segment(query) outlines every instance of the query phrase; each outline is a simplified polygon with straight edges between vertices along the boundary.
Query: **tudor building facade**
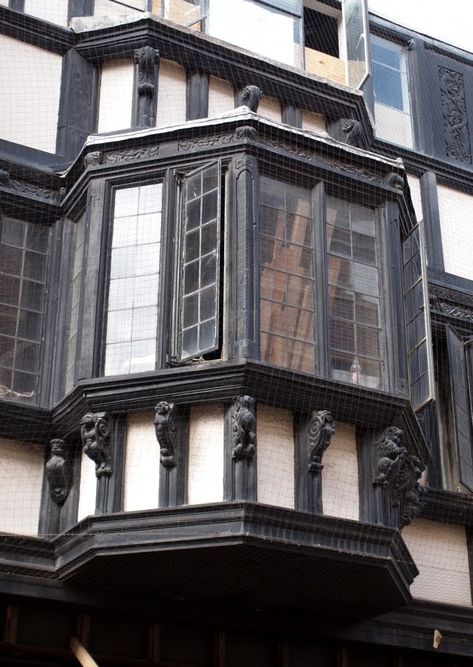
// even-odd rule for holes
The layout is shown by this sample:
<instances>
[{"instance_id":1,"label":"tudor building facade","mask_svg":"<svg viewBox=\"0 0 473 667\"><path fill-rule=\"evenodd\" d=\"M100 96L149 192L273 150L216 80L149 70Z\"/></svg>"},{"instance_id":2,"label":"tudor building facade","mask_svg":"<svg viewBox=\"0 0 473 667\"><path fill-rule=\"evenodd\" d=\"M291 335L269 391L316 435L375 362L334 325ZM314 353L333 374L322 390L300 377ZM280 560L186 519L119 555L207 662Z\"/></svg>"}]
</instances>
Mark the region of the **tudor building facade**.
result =
<instances>
[{"instance_id":1,"label":"tudor building facade","mask_svg":"<svg viewBox=\"0 0 473 667\"><path fill-rule=\"evenodd\" d=\"M473 178L471 149L473 62L469 54L368 15L363 2L277 0L121 1L0 1L2 69L0 160L0 594L0 653L6 665L74 664L68 643L75 636L100 664L226 665L467 665L472 656L471 538L473 475L471 402L473 302L468 226Z\"/></svg>"}]
</instances>

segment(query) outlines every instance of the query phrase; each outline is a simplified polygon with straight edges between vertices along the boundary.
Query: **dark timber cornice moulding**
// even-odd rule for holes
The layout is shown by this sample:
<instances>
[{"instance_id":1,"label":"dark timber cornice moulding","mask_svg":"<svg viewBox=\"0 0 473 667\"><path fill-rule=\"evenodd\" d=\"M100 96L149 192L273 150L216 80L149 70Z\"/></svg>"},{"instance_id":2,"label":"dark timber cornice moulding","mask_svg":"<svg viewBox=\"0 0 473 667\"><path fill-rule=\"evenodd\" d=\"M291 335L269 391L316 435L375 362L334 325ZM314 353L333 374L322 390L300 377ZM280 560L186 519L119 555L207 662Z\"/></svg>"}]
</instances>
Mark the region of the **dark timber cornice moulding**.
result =
<instances>
[{"instance_id":1,"label":"dark timber cornice moulding","mask_svg":"<svg viewBox=\"0 0 473 667\"><path fill-rule=\"evenodd\" d=\"M10 37L21 40L37 47L62 55L70 48L74 45L75 38L74 33L67 29L52 23L47 22L25 13L20 13L0 5L0 33L4 34Z\"/></svg>"}]
</instances>

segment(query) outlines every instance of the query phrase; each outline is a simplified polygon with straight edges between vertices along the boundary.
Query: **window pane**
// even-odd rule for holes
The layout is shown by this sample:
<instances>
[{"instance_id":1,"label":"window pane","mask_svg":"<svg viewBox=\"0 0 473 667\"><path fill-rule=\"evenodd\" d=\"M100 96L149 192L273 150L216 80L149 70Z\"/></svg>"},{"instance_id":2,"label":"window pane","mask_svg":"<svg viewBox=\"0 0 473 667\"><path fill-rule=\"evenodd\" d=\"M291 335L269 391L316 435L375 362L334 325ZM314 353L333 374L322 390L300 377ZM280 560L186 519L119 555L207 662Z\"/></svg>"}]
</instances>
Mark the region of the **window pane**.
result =
<instances>
[{"instance_id":1,"label":"window pane","mask_svg":"<svg viewBox=\"0 0 473 667\"><path fill-rule=\"evenodd\" d=\"M332 197L327 197L327 222L342 221L345 242L344 249L344 258L339 257L339 245L333 243L334 231L339 228L327 223L328 276L329 280L329 298L328 302L332 372L333 379L374 387L382 387L382 364L380 316L379 280L377 260L376 237L373 211L367 208L341 201Z\"/></svg>"},{"instance_id":2,"label":"window pane","mask_svg":"<svg viewBox=\"0 0 473 667\"><path fill-rule=\"evenodd\" d=\"M119 190L115 194L115 203L110 264L110 276L105 357L105 375L139 372L155 369L156 357L161 225L162 184L154 184Z\"/></svg>"},{"instance_id":3,"label":"window pane","mask_svg":"<svg viewBox=\"0 0 473 667\"><path fill-rule=\"evenodd\" d=\"M261 302L260 306L261 358L269 363L311 373L315 372L315 327L313 237L310 213L310 193L304 189L267 178L261 178L261 206L262 222L260 247L261 251ZM277 202L278 210L273 207Z\"/></svg>"}]
</instances>

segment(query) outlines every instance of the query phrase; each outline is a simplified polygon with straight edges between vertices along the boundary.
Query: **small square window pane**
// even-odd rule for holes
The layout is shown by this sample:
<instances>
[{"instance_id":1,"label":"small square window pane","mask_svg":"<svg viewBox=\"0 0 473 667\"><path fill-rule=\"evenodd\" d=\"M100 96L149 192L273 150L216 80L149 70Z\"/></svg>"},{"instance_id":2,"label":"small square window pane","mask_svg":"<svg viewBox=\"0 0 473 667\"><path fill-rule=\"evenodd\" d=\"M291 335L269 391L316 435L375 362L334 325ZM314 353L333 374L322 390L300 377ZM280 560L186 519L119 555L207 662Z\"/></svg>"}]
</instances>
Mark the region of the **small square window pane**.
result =
<instances>
[{"instance_id":1,"label":"small square window pane","mask_svg":"<svg viewBox=\"0 0 473 667\"><path fill-rule=\"evenodd\" d=\"M261 208L261 233L265 235L283 240L285 239L285 219L284 212L268 205L263 205Z\"/></svg>"},{"instance_id":2,"label":"small square window pane","mask_svg":"<svg viewBox=\"0 0 473 667\"><path fill-rule=\"evenodd\" d=\"M202 225L209 221L216 219L217 215L218 196L218 192L219 191L215 190L211 192L204 195L202 201Z\"/></svg>"},{"instance_id":3,"label":"small square window pane","mask_svg":"<svg viewBox=\"0 0 473 667\"><path fill-rule=\"evenodd\" d=\"M355 291L372 296L377 296L379 292L378 289L378 270L374 267L368 266L353 262L353 269L354 287Z\"/></svg>"},{"instance_id":4,"label":"small square window pane","mask_svg":"<svg viewBox=\"0 0 473 667\"><path fill-rule=\"evenodd\" d=\"M357 350L359 354L379 359L380 357L379 330L374 328L363 326L357 326Z\"/></svg>"},{"instance_id":5,"label":"small square window pane","mask_svg":"<svg viewBox=\"0 0 473 667\"><path fill-rule=\"evenodd\" d=\"M354 324L350 322L332 319L330 323L330 335L331 347L343 351L355 352L355 329Z\"/></svg>"},{"instance_id":6,"label":"small square window pane","mask_svg":"<svg viewBox=\"0 0 473 667\"><path fill-rule=\"evenodd\" d=\"M23 259L23 249L5 245L0 245L0 272L16 276L21 276L21 272Z\"/></svg>"},{"instance_id":7,"label":"small square window pane","mask_svg":"<svg viewBox=\"0 0 473 667\"><path fill-rule=\"evenodd\" d=\"M310 199L306 190L294 186L288 185L286 188L286 200L284 208L287 212L308 218L310 215Z\"/></svg>"},{"instance_id":8,"label":"small square window pane","mask_svg":"<svg viewBox=\"0 0 473 667\"><path fill-rule=\"evenodd\" d=\"M130 217L127 217L115 219L113 225L113 229L112 248L131 246L136 245L137 235L138 219L135 215Z\"/></svg>"},{"instance_id":9,"label":"small square window pane","mask_svg":"<svg viewBox=\"0 0 473 667\"><path fill-rule=\"evenodd\" d=\"M153 305L152 307L136 308L132 311L133 317L132 338L133 340L146 339L153 339L156 344L157 326L157 308Z\"/></svg>"},{"instance_id":10,"label":"small square window pane","mask_svg":"<svg viewBox=\"0 0 473 667\"><path fill-rule=\"evenodd\" d=\"M353 321L354 317L354 302L353 293L349 291L340 288L330 287L329 290L329 313L334 317L343 319Z\"/></svg>"},{"instance_id":11,"label":"small square window pane","mask_svg":"<svg viewBox=\"0 0 473 667\"><path fill-rule=\"evenodd\" d=\"M190 177L189 176L186 182L187 183L186 192L187 199L190 200L194 199L200 196L202 191L202 173L200 172Z\"/></svg>"},{"instance_id":12,"label":"small square window pane","mask_svg":"<svg viewBox=\"0 0 473 667\"><path fill-rule=\"evenodd\" d=\"M149 245L137 246L136 275L155 274L159 272L159 254L160 248L159 244L147 244Z\"/></svg>"},{"instance_id":13,"label":"small square window pane","mask_svg":"<svg viewBox=\"0 0 473 667\"><path fill-rule=\"evenodd\" d=\"M352 262L329 254L328 261L328 272L329 284L332 285L342 287L352 287Z\"/></svg>"},{"instance_id":14,"label":"small square window pane","mask_svg":"<svg viewBox=\"0 0 473 667\"><path fill-rule=\"evenodd\" d=\"M16 335L16 331L18 315L19 311L16 307L5 306L0 304L0 334L4 334L14 336Z\"/></svg>"},{"instance_id":15,"label":"small square window pane","mask_svg":"<svg viewBox=\"0 0 473 667\"><path fill-rule=\"evenodd\" d=\"M287 262L286 267L287 272L298 275L303 275L309 277L313 275L312 260L312 250L308 248L291 244L287 244L286 257Z\"/></svg>"},{"instance_id":16,"label":"small square window pane","mask_svg":"<svg viewBox=\"0 0 473 667\"><path fill-rule=\"evenodd\" d=\"M201 291L200 296L200 320L202 321L210 318L215 316L217 306L216 299L216 294L215 285Z\"/></svg>"},{"instance_id":17,"label":"small square window pane","mask_svg":"<svg viewBox=\"0 0 473 667\"><path fill-rule=\"evenodd\" d=\"M0 366L9 368L13 367L13 363L15 346L15 339L11 337L0 335Z\"/></svg>"},{"instance_id":18,"label":"small square window pane","mask_svg":"<svg viewBox=\"0 0 473 667\"><path fill-rule=\"evenodd\" d=\"M39 344L18 340L15 357L15 368L23 371L27 371L37 373L39 365L39 353L40 349Z\"/></svg>"},{"instance_id":19,"label":"small square window pane","mask_svg":"<svg viewBox=\"0 0 473 667\"><path fill-rule=\"evenodd\" d=\"M199 286L199 268L200 264L199 260L197 260L188 264L184 268L184 294L188 294L197 290Z\"/></svg>"},{"instance_id":20,"label":"small square window pane","mask_svg":"<svg viewBox=\"0 0 473 667\"><path fill-rule=\"evenodd\" d=\"M115 191L115 200L114 219L126 216L134 216L138 213L139 187L134 188L124 188Z\"/></svg>"},{"instance_id":21,"label":"small square window pane","mask_svg":"<svg viewBox=\"0 0 473 667\"><path fill-rule=\"evenodd\" d=\"M199 318L198 313L198 307L199 295L200 294L196 293L189 296L185 296L183 300L183 326L188 327L192 325L197 323Z\"/></svg>"},{"instance_id":22,"label":"small square window pane","mask_svg":"<svg viewBox=\"0 0 473 667\"><path fill-rule=\"evenodd\" d=\"M282 270L286 270L286 244L280 241L276 241L267 237L261 237L261 260L264 265Z\"/></svg>"},{"instance_id":23,"label":"small square window pane","mask_svg":"<svg viewBox=\"0 0 473 667\"><path fill-rule=\"evenodd\" d=\"M308 218L299 215L291 214L287 214L286 221L286 240L289 242L308 247L312 247L311 228Z\"/></svg>"},{"instance_id":24,"label":"small square window pane","mask_svg":"<svg viewBox=\"0 0 473 667\"><path fill-rule=\"evenodd\" d=\"M201 232L201 254L204 255L212 251L217 251L217 223L211 223L202 227Z\"/></svg>"},{"instance_id":25,"label":"small square window pane","mask_svg":"<svg viewBox=\"0 0 473 667\"><path fill-rule=\"evenodd\" d=\"M111 279L131 277L135 275L136 271L136 246L131 246L112 249L111 262L111 270L110 275Z\"/></svg>"},{"instance_id":26,"label":"small square window pane","mask_svg":"<svg viewBox=\"0 0 473 667\"><path fill-rule=\"evenodd\" d=\"M352 203L352 218L351 216L352 224L352 231L368 236L375 237L375 227L374 216L372 210Z\"/></svg>"},{"instance_id":27,"label":"small square window pane","mask_svg":"<svg viewBox=\"0 0 473 667\"><path fill-rule=\"evenodd\" d=\"M131 341L126 343L119 343L107 345L106 349L105 368L105 375L113 375L126 374L130 372Z\"/></svg>"},{"instance_id":28,"label":"small square window pane","mask_svg":"<svg viewBox=\"0 0 473 667\"><path fill-rule=\"evenodd\" d=\"M287 331L286 309L284 305L263 301L261 304L261 327L264 331L285 336Z\"/></svg>"},{"instance_id":29,"label":"small square window pane","mask_svg":"<svg viewBox=\"0 0 473 667\"><path fill-rule=\"evenodd\" d=\"M182 334L182 357L189 357L197 354L199 350L198 341L198 326L194 326L194 327L184 330Z\"/></svg>"},{"instance_id":30,"label":"small square window pane","mask_svg":"<svg viewBox=\"0 0 473 667\"><path fill-rule=\"evenodd\" d=\"M371 265L376 266L376 255L375 238L353 232L353 256L354 260Z\"/></svg>"},{"instance_id":31,"label":"small square window pane","mask_svg":"<svg viewBox=\"0 0 473 667\"><path fill-rule=\"evenodd\" d=\"M23 273L24 277L43 282L45 278L46 260L46 255L41 254L26 250L24 260L24 271Z\"/></svg>"},{"instance_id":32,"label":"small square window pane","mask_svg":"<svg viewBox=\"0 0 473 667\"><path fill-rule=\"evenodd\" d=\"M0 362L0 398L11 398L9 390L11 388L12 380L12 370L9 368L5 368L1 367L1 359Z\"/></svg>"},{"instance_id":33,"label":"small square window pane","mask_svg":"<svg viewBox=\"0 0 473 667\"><path fill-rule=\"evenodd\" d=\"M19 278L14 277L0 274L0 303L4 304L13 305L18 305L20 293L20 286L21 282Z\"/></svg>"},{"instance_id":34,"label":"small square window pane","mask_svg":"<svg viewBox=\"0 0 473 667\"><path fill-rule=\"evenodd\" d=\"M360 380L360 384L374 389L382 386L382 366L380 362L369 359L360 359L361 373Z\"/></svg>"},{"instance_id":35,"label":"small square window pane","mask_svg":"<svg viewBox=\"0 0 473 667\"><path fill-rule=\"evenodd\" d=\"M287 275L287 287L286 302L291 305L306 309L312 310L314 309L313 296L313 281L306 278L292 275Z\"/></svg>"},{"instance_id":36,"label":"small square window pane","mask_svg":"<svg viewBox=\"0 0 473 667\"><path fill-rule=\"evenodd\" d=\"M201 274L200 287L202 288L216 282L216 255L213 253L202 258L201 263Z\"/></svg>"},{"instance_id":37,"label":"small square window pane","mask_svg":"<svg viewBox=\"0 0 473 667\"><path fill-rule=\"evenodd\" d=\"M327 211L326 215L327 219L327 224L348 229L350 225L350 206L347 202L331 197L327 197Z\"/></svg>"},{"instance_id":38,"label":"small square window pane","mask_svg":"<svg viewBox=\"0 0 473 667\"><path fill-rule=\"evenodd\" d=\"M161 227L161 213L153 213L146 215L140 215L137 224L137 232L136 241L138 245L153 243L160 243Z\"/></svg>"},{"instance_id":39,"label":"small square window pane","mask_svg":"<svg viewBox=\"0 0 473 667\"><path fill-rule=\"evenodd\" d=\"M263 360L277 366L285 366L287 363L287 359L288 343L287 338L278 336L265 334L261 334L261 356Z\"/></svg>"},{"instance_id":40,"label":"small square window pane","mask_svg":"<svg viewBox=\"0 0 473 667\"><path fill-rule=\"evenodd\" d=\"M22 394L18 398L25 400L33 399L35 395L37 382L37 375L15 371L13 373L13 381L12 385L13 391Z\"/></svg>"},{"instance_id":41,"label":"small square window pane","mask_svg":"<svg viewBox=\"0 0 473 667\"><path fill-rule=\"evenodd\" d=\"M379 326L379 299L360 294L356 294L356 318L357 322L374 326Z\"/></svg>"},{"instance_id":42,"label":"small square window pane","mask_svg":"<svg viewBox=\"0 0 473 667\"><path fill-rule=\"evenodd\" d=\"M291 341L287 341L288 349L287 356L288 354L288 359L287 364L289 368L303 372L313 374L315 369L314 354L314 348L313 344L309 344L298 341Z\"/></svg>"},{"instance_id":43,"label":"small square window pane","mask_svg":"<svg viewBox=\"0 0 473 667\"><path fill-rule=\"evenodd\" d=\"M351 233L349 229L327 225L327 243L329 252L351 258Z\"/></svg>"},{"instance_id":44,"label":"small square window pane","mask_svg":"<svg viewBox=\"0 0 473 667\"><path fill-rule=\"evenodd\" d=\"M139 189L139 214L148 213L160 212L162 207L162 184L150 184L152 185L142 186Z\"/></svg>"},{"instance_id":45,"label":"small square window pane","mask_svg":"<svg viewBox=\"0 0 473 667\"><path fill-rule=\"evenodd\" d=\"M148 276L139 276L134 279L135 286L134 289L134 306L137 307L157 305L158 299L158 289L159 275L150 275Z\"/></svg>"},{"instance_id":46,"label":"small square window pane","mask_svg":"<svg viewBox=\"0 0 473 667\"><path fill-rule=\"evenodd\" d=\"M275 301L282 302L286 302L286 288L287 274L281 271L275 271L264 267L261 272L261 283L260 287L262 299L269 299ZM297 283L293 285L291 293L292 299L287 296L287 301L294 305L294 301L299 298L299 291L300 287ZM306 280L296 277L290 277L296 280L307 282Z\"/></svg>"},{"instance_id":47,"label":"small square window pane","mask_svg":"<svg viewBox=\"0 0 473 667\"><path fill-rule=\"evenodd\" d=\"M117 311L111 311L108 313L107 324L107 344L130 341L131 340L132 318L132 310L119 310Z\"/></svg>"},{"instance_id":48,"label":"small square window pane","mask_svg":"<svg viewBox=\"0 0 473 667\"><path fill-rule=\"evenodd\" d=\"M26 223L4 216L0 228L1 237L0 235L1 242L10 245L23 248L25 243L25 239Z\"/></svg>"},{"instance_id":49,"label":"small square window pane","mask_svg":"<svg viewBox=\"0 0 473 667\"><path fill-rule=\"evenodd\" d=\"M33 224L29 223L27 227L26 244L26 248L41 253L46 253L48 249L49 235L49 228L43 225Z\"/></svg>"},{"instance_id":50,"label":"small square window pane","mask_svg":"<svg viewBox=\"0 0 473 667\"><path fill-rule=\"evenodd\" d=\"M207 192L218 187L218 165L213 166L205 169L202 174L203 178L203 191Z\"/></svg>"},{"instance_id":51,"label":"small square window pane","mask_svg":"<svg viewBox=\"0 0 473 667\"><path fill-rule=\"evenodd\" d=\"M23 307L31 310L42 311L44 296L44 284L24 280L22 287L21 301L20 305Z\"/></svg>"},{"instance_id":52,"label":"small square window pane","mask_svg":"<svg viewBox=\"0 0 473 667\"><path fill-rule=\"evenodd\" d=\"M216 343L216 333L215 318L201 324L199 330L199 347L201 351L204 351L214 347Z\"/></svg>"},{"instance_id":53,"label":"small square window pane","mask_svg":"<svg viewBox=\"0 0 473 667\"><path fill-rule=\"evenodd\" d=\"M201 220L200 216L201 210L201 200L199 197L198 199L189 201L186 204L186 232L196 228L200 226Z\"/></svg>"},{"instance_id":54,"label":"small square window pane","mask_svg":"<svg viewBox=\"0 0 473 667\"><path fill-rule=\"evenodd\" d=\"M185 244L184 261L189 262L198 258L199 256L199 251L200 233L199 228L185 235Z\"/></svg>"},{"instance_id":55,"label":"small square window pane","mask_svg":"<svg viewBox=\"0 0 473 667\"><path fill-rule=\"evenodd\" d=\"M123 278L121 279L115 279L110 281L109 294L109 306L108 304L109 311L118 310L131 309L133 305L134 293L134 278Z\"/></svg>"},{"instance_id":56,"label":"small square window pane","mask_svg":"<svg viewBox=\"0 0 473 667\"><path fill-rule=\"evenodd\" d=\"M42 314L24 310L20 310L19 315L18 335L23 338L35 341L39 341L41 333L41 326Z\"/></svg>"},{"instance_id":57,"label":"small square window pane","mask_svg":"<svg viewBox=\"0 0 473 667\"><path fill-rule=\"evenodd\" d=\"M156 339L154 338L147 340L132 341L131 351L130 372L141 372L149 370L154 370L156 359Z\"/></svg>"}]
</instances>

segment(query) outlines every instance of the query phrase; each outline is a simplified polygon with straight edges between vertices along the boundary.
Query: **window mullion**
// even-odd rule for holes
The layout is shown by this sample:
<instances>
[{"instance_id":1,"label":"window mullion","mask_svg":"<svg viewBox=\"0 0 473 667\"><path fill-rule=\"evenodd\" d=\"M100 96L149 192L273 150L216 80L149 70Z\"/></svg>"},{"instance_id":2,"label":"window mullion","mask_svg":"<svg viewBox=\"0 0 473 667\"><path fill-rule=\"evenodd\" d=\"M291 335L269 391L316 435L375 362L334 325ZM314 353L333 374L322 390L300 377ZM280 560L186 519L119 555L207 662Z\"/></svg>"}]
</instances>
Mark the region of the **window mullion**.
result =
<instances>
[{"instance_id":1,"label":"window mullion","mask_svg":"<svg viewBox=\"0 0 473 667\"><path fill-rule=\"evenodd\" d=\"M316 267L315 283L315 303L316 321L315 326L317 346L316 352L317 358L317 376L330 377L329 329L328 298L328 274L326 229L325 192L324 184L321 182L313 188L311 195L311 210L314 239L314 267Z\"/></svg>"}]
</instances>

